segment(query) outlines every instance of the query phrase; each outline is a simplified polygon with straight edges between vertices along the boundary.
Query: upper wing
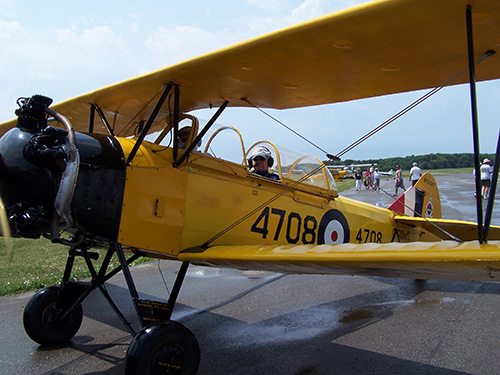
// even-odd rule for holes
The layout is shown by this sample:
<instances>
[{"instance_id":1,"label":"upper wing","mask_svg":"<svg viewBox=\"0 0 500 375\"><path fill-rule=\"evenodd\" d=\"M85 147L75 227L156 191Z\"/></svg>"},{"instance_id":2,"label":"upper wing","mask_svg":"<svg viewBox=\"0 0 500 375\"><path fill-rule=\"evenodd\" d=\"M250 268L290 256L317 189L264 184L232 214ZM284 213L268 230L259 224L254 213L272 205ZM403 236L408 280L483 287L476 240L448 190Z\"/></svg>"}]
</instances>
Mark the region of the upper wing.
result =
<instances>
[{"instance_id":1,"label":"upper wing","mask_svg":"<svg viewBox=\"0 0 500 375\"><path fill-rule=\"evenodd\" d=\"M275 245L259 246L216 246L205 250L193 249L178 254L181 261L189 261L197 264L288 273L340 274L349 275L363 275L425 279L447 279L471 281L497 281L500 276L500 241L480 245L477 241L458 243L451 240L432 243L424 242L378 244L372 243L368 244L314 245L295 245L279 246Z\"/></svg>"},{"instance_id":2,"label":"upper wing","mask_svg":"<svg viewBox=\"0 0 500 375\"><path fill-rule=\"evenodd\" d=\"M500 8L497 0L383 0L361 5L272 33L135 78L85 94L57 104L52 107L69 118L77 131L87 128L89 103L96 103L108 114L117 135L132 135L138 121L147 118L153 106L150 102L166 82L174 81L181 86L180 112L220 105L226 99L233 106L245 106L244 98L261 107L281 109L345 101L439 86L449 78L467 67L466 21L465 16L466 4L472 5L474 24L474 45L476 58L500 45ZM498 57L494 57L478 65L476 73L477 80L499 79ZM455 80L453 84L468 82L467 72ZM12 121L0 126L0 133L15 125ZM167 109L160 113L159 118L166 118Z\"/></svg>"}]
</instances>

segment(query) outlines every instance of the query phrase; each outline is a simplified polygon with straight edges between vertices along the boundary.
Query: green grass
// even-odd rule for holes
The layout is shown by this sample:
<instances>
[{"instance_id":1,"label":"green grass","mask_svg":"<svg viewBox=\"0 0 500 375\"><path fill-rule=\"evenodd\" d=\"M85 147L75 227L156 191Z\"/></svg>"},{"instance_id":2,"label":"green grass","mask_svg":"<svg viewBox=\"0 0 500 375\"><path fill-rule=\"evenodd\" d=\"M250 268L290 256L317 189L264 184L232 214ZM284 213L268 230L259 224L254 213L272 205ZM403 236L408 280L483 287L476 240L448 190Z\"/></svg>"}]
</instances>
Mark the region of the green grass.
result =
<instances>
[{"instance_id":1,"label":"green grass","mask_svg":"<svg viewBox=\"0 0 500 375\"><path fill-rule=\"evenodd\" d=\"M60 283L61 281L67 258L69 249L68 247L60 244L54 244L44 238L35 240L14 238L13 241L12 259L9 261L9 255L3 239L0 239L0 296L8 295L38 289L43 287ZM90 273L82 257L76 257L71 277L76 280L90 277ZM100 250L100 259L94 264L98 268L101 260L104 256L104 251ZM112 261L111 266L114 267L119 264L115 254ZM142 260L140 259L133 264L150 260L145 258Z\"/></svg>"},{"instance_id":2,"label":"green grass","mask_svg":"<svg viewBox=\"0 0 500 375\"><path fill-rule=\"evenodd\" d=\"M355 186L355 180L353 179L344 179L340 181L337 181L336 184L337 190L339 193L341 192L349 189Z\"/></svg>"},{"instance_id":3,"label":"green grass","mask_svg":"<svg viewBox=\"0 0 500 375\"><path fill-rule=\"evenodd\" d=\"M432 174L453 174L466 173L470 173L472 177L472 174L473 168L454 168L450 169L441 169L423 170L422 173L429 172Z\"/></svg>"}]
</instances>

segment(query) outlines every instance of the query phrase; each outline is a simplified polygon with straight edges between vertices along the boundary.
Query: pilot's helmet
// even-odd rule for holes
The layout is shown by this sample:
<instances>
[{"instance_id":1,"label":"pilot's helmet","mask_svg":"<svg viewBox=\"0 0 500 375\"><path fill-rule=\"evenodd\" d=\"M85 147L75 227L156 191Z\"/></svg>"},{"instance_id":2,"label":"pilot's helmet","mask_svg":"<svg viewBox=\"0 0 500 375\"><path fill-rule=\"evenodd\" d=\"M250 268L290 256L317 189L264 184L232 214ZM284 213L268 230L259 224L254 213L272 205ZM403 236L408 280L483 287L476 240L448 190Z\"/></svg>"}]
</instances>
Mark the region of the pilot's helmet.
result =
<instances>
[{"instance_id":1,"label":"pilot's helmet","mask_svg":"<svg viewBox=\"0 0 500 375\"><path fill-rule=\"evenodd\" d=\"M255 157L260 156L268 160L268 167L272 167L274 160L269 149L263 146L259 146L259 147L254 148L248 157L248 164L251 165L252 161Z\"/></svg>"},{"instance_id":2,"label":"pilot's helmet","mask_svg":"<svg viewBox=\"0 0 500 375\"><path fill-rule=\"evenodd\" d=\"M192 126L186 126L178 130L178 132L179 148L183 149L187 148L188 145L189 147L189 138L191 134L192 130ZM202 143L200 139L197 145L197 148L201 147Z\"/></svg>"},{"instance_id":3,"label":"pilot's helmet","mask_svg":"<svg viewBox=\"0 0 500 375\"><path fill-rule=\"evenodd\" d=\"M191 132L192 128L191 126L187 126L180 129L179 128L178 134L178 138L189 137L189 136Z\"/></svg>"}]
</instances>

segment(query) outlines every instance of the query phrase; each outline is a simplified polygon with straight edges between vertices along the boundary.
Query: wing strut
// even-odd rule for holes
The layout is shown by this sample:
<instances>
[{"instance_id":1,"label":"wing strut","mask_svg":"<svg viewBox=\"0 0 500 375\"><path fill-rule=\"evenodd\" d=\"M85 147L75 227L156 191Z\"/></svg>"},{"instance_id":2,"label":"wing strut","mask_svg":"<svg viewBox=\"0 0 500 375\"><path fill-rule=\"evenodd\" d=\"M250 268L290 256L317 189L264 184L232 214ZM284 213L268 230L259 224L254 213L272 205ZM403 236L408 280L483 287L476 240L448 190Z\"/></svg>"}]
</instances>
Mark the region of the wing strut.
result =
<instances>
[{"instance_id":1,"label":"wing strut","mask_svg":"<svg viewBox=\"0 0 500 375\"><path fill-rule=\"evenodd\" d=\"M479 158L479 138L478 121L477 108L476 85L476 81L474 61L473 36L472 21L472 7L467 4L466 11L467 41L468 47L469 74L472 120L473 142L474 154L475 174L476 196L477 219L478 225L478 239L479 243L483 243L485 240L483 230L482 201L480 187Z\"/></svg>"},{"instance_id":2,"label":"wing strut","mask_svg":"<svg viewBox=\"0 0 500 375\"><path fill-rule=\"evenodd\" d=\"M94 128L95 110L94 104L91 104L89 116L88 128L87 132L89 133L93 133Z\"/></svg>"},{"instance_id":3,"label":"wing strut","mask_svg":"<svg viewBox=\"0 0 500 375\"><path fill-rule=\"evenodd\" d=\"M127 160L127 166L131 163L143 141L154 121L156 117L167 97L173 84L174 83L170 82L164 85L162 93L148 119L130 153Z\"/></svg>"},{"instance_id":4,"label":"wing strut","mask_svg":"<svg viewBox=\"0 0 500 375\"><path fill-rule=\"evenodd\" d=\"M89 120L88 131L89 133L93 133L94 127L94 122L95 112L97 112L100 118L102 123L106 129L109 134L114 137L114 133L107 119L101 109L97 104L93 103L89 104L91 105L89 116Z\"/></svg>"},{"instance_id":5,"label":"wing strut","mask_svg":"<svg viewBox=\"0 0 500 375\"><path fill-rule=\"evenodd\" d=\"M218 109L212 117L207 123L202 130L184 152L179 159L175 162L175 166L179 165L185 160L207 132L227 106L229 102L226 100ZM175 153L176 146L174 150Z\"/></svg>"}]
</instances>

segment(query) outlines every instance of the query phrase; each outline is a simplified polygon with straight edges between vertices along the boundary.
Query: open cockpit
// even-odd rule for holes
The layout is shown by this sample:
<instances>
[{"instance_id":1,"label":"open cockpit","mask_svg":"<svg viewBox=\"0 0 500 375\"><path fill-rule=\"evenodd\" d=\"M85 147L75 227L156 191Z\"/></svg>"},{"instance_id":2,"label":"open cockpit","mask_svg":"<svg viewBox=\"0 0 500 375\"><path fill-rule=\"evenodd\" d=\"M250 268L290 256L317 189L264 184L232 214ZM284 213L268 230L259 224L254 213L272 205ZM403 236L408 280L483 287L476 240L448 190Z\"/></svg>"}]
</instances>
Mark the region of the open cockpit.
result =
<instances>
[{"instance_id":1,"label":"open cockpit","mask_svg":"<svg viewBox=\"0 0 500 375\"><path fill-rule=\"evenodd\" d=\"M304 184L324 191L319 195L334 197L338 195L334 178L324 163L318 157L311 155L305 155L283 146L279 146L268 140L257 141L247 148L242 134L236 127L229 125L219 126L212 132L201 139L198 137L200 128L198 119L191 115L184 114L180 116L178 135L174 136L174 126L166 126L163 130L148 137L154 144L164 146L164 149L177 147L180 156L189 148L193 154L207 156L236 164L247 170L249 176L262 177L262 175L256 174L252 165L252 156L258 150L267 150L270 160L269 173L279 176L275 180L287 187L292 189ZM161 152L162 148L155 152Z\"/></svg>"}]
</instances>

